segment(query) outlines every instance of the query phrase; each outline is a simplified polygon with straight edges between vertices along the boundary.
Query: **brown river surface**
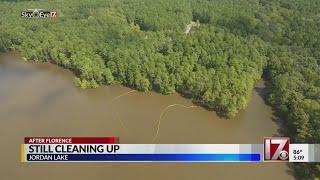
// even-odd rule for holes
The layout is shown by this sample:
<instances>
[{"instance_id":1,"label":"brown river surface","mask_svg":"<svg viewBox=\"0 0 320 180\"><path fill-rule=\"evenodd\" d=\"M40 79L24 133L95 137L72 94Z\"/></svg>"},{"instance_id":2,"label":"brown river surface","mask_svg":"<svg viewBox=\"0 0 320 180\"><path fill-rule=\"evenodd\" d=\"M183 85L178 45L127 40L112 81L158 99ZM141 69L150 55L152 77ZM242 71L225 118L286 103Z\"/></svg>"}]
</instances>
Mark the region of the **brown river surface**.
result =
<instances>
[{"instance_id":1,"label":"brown river surface","mask_svg":"<svg viewBox=\"0 0 320 180\"><path fill-rule=\"evenodd\" d=\"M67 179L87 180L102 179L159 179L163 180L174 179L192 180L207 179L294 179L286 163L20 163L20 146L25 136L119 136L121 143L190 143L246 143L250 144L263 142L263 137L277 135L278 126L273 120L274 116L271 107L267 106L260 95L264 89L263 81L258 82L253 92L247 109L242 111L234 119L224 119L219 117L213 112L200 107L196 107L190 100L182 97L178 94L164 95L153 92L142 93L117 85L95 89L82 90L74 86L72 73L49 63L24 63L18 53L8 53L0 55L0 159L0 180L31 180L44 179L48 180Z\"/></svg>"}]
</instances>

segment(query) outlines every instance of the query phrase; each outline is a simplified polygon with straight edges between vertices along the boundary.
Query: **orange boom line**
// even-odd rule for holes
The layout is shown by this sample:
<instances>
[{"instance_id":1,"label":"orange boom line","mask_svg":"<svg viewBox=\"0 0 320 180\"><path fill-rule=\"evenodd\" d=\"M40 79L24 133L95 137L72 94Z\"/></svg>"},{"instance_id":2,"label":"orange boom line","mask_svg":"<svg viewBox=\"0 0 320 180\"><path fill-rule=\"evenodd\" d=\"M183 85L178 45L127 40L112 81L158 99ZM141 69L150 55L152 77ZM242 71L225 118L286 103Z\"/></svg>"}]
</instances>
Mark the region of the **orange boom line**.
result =
<instances>
[{"instance_id":1,"label":"orange boom line","mask_svg":"<svg viewBox=\"0 0 320 180\"><path fill-rule=\"evenodd\" d=\"M136 91L137 90L133 90L126 92L117 96L113 98L110 102L111 103L116 100L124 96Z\"/></svg>"},{"instance_id":2,"label":"orange boom line","mask_svg":"<svg viewBox=\"0 0 320 180\"><path fill-rule=\"evenodd\" d=\"M110 102L111 105L115 100L116 100L120 98L130 94L131 93L135 92L137 90L132 90L127 92L126 92L119 95L113 98ZM113 118L118 120L123 128L126 129L127 129L123 121L114 114L117 114L113 112L115 112L113 108L113 106L111 106L111 111Z\"/></svg>"},{"instance_id":3,"label":"orange boom line","mask_svg":"<svg viewBox=\"0 0 320 180\"><path fill-rule=\"evenodd\" d=\"M163 109L160 115L157 126L156 133L152 141L153 142L155 141L158 135L160 128L161 120L164 114L171 108L176 106L185 108L189 109L190 108L197 108L201 106L196 106L194 105L188 106L180 104L172 104L170 105L169 105Z\"/></svg>"}]
</instances>

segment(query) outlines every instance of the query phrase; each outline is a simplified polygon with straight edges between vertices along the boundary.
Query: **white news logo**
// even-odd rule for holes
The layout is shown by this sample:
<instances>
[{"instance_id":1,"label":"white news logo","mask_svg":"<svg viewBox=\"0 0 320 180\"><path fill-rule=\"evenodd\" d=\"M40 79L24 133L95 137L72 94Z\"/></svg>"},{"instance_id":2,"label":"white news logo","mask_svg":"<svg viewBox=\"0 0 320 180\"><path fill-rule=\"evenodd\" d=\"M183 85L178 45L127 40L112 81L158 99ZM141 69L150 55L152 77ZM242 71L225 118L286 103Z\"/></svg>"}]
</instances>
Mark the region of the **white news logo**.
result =
<instances>
[{"instance_id":1,"label":"white news logo","mask_svg":"<svg viewBox=\"0 0 320 180\"><path fill-rule=\"evenodd\" d=\"M289 149L290 139L286 137L272 137L268 138L264 138L264 161L285 161L289 160Z\"/></svg>"},{"instance_id":2,"label":"white news logo","mask_svg":"<svg viewBox=\"0 0 320 180\"><path fill-rule=\"evenodd\" d=\"M21 17L30 18L53 18L57 17L57 12L55 11L47 11L43 9L28 9L26 10L21 12Z\"/></svg>"}]
</instances>

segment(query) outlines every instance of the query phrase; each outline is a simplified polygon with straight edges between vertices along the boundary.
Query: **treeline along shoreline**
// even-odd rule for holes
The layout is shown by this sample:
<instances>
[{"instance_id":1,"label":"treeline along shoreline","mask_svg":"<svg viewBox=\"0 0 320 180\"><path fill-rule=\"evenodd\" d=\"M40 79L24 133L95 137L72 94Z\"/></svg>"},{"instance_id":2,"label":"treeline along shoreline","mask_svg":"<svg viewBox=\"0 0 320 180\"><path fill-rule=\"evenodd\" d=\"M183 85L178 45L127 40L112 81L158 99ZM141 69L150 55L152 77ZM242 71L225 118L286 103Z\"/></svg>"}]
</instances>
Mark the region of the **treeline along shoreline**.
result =
<instances>
[{"instance_id":1,"label":"treeline along shoreline","mask_svg":"<svg viewBox=\"0 0 320 180\"><path fill-rule=\"evenodd\" d=\"M154 90L164 94L181 93L227 117L232 117L247 106L254 83L264 75L268 80L271 91L268 96L268 100L277 111L282 120L283 126L293 142L306 143L320 143L320 33L320 19L319 14L320 2L316 0L241 0L237 1L227 0L210 1L184 0L173 1L167 0L156 1L152 0L125 0L117 1L101 0L91 1L87 0L79 1L5 1L0 3L1 16L0 21L0 51L18 50L27 60L45 62L50 61L62 67L71 69L76 75L75 83L82 88L91 88L118 83L142 91ZM29 19L18 16L22 9L36 7L48 10L56 10L58 17L53 19ZM294 166L297 177L307 179L320 177L320 164L299 164ZM189 32L185 33L187 25L193 22L198 23Z\"/></svg>"}]
</instances>

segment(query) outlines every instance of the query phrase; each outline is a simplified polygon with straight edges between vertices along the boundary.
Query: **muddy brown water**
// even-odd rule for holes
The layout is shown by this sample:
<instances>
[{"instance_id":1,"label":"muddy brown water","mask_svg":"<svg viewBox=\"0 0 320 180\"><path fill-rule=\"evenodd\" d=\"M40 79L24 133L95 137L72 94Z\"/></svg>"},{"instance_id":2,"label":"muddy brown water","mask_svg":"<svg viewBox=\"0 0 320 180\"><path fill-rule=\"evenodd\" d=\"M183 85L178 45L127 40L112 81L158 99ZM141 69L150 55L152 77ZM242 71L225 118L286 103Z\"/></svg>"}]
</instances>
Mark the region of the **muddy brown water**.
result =
<instances>
[{"instance_id":1,"label":"muddy brown water","mask_svg":"<svg viewBox=\"0 0 320 180\"><path fill-rule=\"evenodd\" d=\"M267 106L260 95L264 87L263 81L258 82L246 110L241 111L238 116L232 119L219 118L216 114L203 108L195 107L189 99L184 98L177 94L167 95L167 96L152 92L142 93L118 85L87 90L81 90L74 86L72 73L49 63L29 63L23 62L21 56L17 53L0 54L0 161L0 179L6 180L31 179L86 179L191 179L294 179L285 163L23 163L19 162L20 146L25 136L119 136L121 143L210 143L262 143L263 137L277 135L278 126L273 120L273 113L271 107ZM161 115L160 126L158 123ZM181 105L169 106L173 104Z\"/></svg>"}]
</instances>

